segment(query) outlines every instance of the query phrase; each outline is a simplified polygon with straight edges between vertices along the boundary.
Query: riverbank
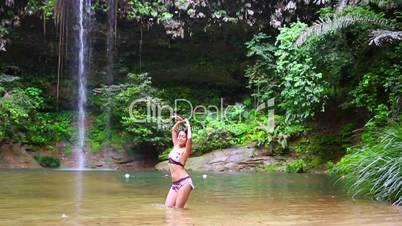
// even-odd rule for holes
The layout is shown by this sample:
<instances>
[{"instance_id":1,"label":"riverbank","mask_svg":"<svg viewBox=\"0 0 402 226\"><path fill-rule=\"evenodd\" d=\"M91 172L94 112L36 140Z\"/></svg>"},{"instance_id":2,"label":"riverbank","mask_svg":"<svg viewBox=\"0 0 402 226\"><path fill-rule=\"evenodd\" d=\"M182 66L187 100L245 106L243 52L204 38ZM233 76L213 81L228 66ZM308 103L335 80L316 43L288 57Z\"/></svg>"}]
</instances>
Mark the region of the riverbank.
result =
<instances>
[{"instance_id":1,"label":"riverbank","mask_svg":"<svg viewBox=\"0 0 402 226\"><path fill-rule=\"evenodd\" d=\"M298 160L296 155L273 155L269 150L256 148L251 146L246 146L244 147L235 147L216 150L200 156L190 157L186 164L186 169L193 171L208 172L206 171L223 172L249 172L258 171L281 172L285 172L287 167L291 164ZM167 159L155 165L155 169L161 171L165 171L169 170ZM327 172L325 169L310 169L309 172L322 174ZM302 173L307 170L302 168L295 171Z\"/></svg>"},{"instance_id":2,"label":"riverbank","mask_svg":"<svg viewBox=\"0 0 402 226\"><path fill-rule=\"evenodd\" d=\"M186 168L192 171L196 171L205 172L209 171L222 172L229 172L276 171L285 171L286 167L297 159L297 155L275 155L267 149L254 148L252 144L248 146L227 148L215 150L205 154L197 156L197 152L187 161ZM59 143L51 150L45 148L37 151L31 151L30 146L17 144L3 144L1 147L0 168L7 169L34 169L42 167L35 158L35 156L50 156L60 160L60 167L65 168L70 168L74 167L74 161L71 155L62 150L63 143ZM119 169L130 170L153 169L161 171L169 170L167 161L157 162L154 160L146 159L141 156L131 155L124 151L118 151L110 147L106 147L95 154L91 153L87 153L87 160L86 167L93 169ZM326 171L320 170L310 172L321 173Z\"/></svg>"},{"instance_id":3,"label":"riverbank","mask_svg":"<svg viewBox=\"0 0 402 226\"><path fill-rule=\"evenodd\" d=\"M56 144L52 149L47 148L43 148L34 151L31 146L19 144L2 144L0 147L0 169L35 169L44 167L34 158L40 156L49 156L60 161L60 168L73 168L75 162L71 153L65 151L64 144L61 142ZM95 169L107 169L140 170L152 169L157 162L154 160L150 160L138 155L130 154L124 151L118 151L109 146L107 146L95 153L89 152L86 153L86 168Z\"/></svg>"}]
</instances>

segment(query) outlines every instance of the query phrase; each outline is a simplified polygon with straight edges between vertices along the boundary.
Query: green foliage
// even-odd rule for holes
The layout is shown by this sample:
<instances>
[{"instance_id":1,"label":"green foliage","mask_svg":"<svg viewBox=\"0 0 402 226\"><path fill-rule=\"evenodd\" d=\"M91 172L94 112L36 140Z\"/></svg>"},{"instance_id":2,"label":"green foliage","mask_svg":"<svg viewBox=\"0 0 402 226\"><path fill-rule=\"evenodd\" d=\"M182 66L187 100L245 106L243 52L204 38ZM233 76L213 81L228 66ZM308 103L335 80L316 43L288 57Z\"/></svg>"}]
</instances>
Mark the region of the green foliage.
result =
<instances>
[{"instance_id":1,"label":"green foliage","mask_svg":"<svg viewBox=\"0 0 402 226\"><path fill-rule=\"evenodd\" d=\"M354 126L352 123L348 123L344 125L343 125L340 131L340 140L342 148L346 151L346 149L352 146L352 138L353 134Z\"/></svg>"},{"instance_id":2,"label":"green foliage","mask_svg":"<svg viewBox=\"0 0 402 226\"><path fill-rule=\"evenodd\" d=\"M382 71L385 78L385 80L382 84L383 87L388 95L388 98L387 102L388 102L391 108L396 108L397 100L399 98L402 96L402 70L399 64L394 64L389 67L385 69L383 68L380 69L380 74ZM397 47L397 51L402 52L402 43ZM395 53L398 54L398 52Z\"/></svg>"},{"instance_id":3,"label":"green foliage","mask_svg":"<svg viewBox=\"0 0 402 226\"><path fill-rule=\"evenodd\" d=\"M378 103L378 99L377 95L381 94L380 93L380 82L382 81L378 75L372 73L368 73L363 76L363 77L359 84L353 92L353 96L354 96L353 102L356 106L361 107L365 106L369 109L367 110L373 111L375 107Z\"/></svg>"},{"instance_id":4,"label":"green foliage","mask_svg":"<svg viewBox=\"0 0 402 226\"><path fill-rule=\"evenodd\" d=\"M277 165L271 164L273 165L268 165L257 168L263 171L270 172L277 172L278 170L278 169Z\"/></svg>"},{"instance_id":5,"label":"green foliage","mask_svg":"<svg viewBox=\"0 0 402 226\"><path fill-rule=\"evenodd\" d=\"M25 136L24 132L26 132L27 128L32 122L32 117L41 106L42 108L43 100L40 94L40 90L33 88L25 88L27 89L16 88L9 92L6 92L0 100L0 140L18 141L23 140L30 139Z\"/></svg>"},{"instance_id":6,"label":"green foliage","mask_svg":"<svg viewBox=\"0 0 402 226\"><path fill-rule=\"evenodd\" d=\"M402 205L402 164L402 127L400 122L394 122L379 131L371 133L375 138L375 142L371 142L356 148L354 152L346 156L332 168L331 173L338 176L345 182L349 189L354 195L371 196L378 200L392 201L394 205Z\"/></svg>"},{"instance_id":7,"label":"green foliage","mask_svg":"<svg viewBox=\"0 0 402 226\"><path fill-rule=\"evenodd\" d=\"M4 96L0 100L0 141L7 142L20 142L30 144L37 146L43 146L56 141L65 140L69 140L73 132L71 115L62 113L45 113L39 112L44 106L44 100L41 93L41 90L31 87L26 88L16 88L4 93Z\"/></svg>"},{"instance_id":8,"label":"green foliage","mask_svg":"<svg viewBox=\"0 0 402 226\"><path fill-rule=\"evenodd\" d=\"M274 58L273 54L276 50L275 46L269 43L269 40L271 37L263 33L259 33L255 35L254 35L252 39L249 41L245 43L246 47L248 51L247 53L247 57L257 57L264 61L264 62L269 64L270 62L271 64L274 62Z\"/></svg>"},{"instance_id":9,"label":"green foliage","mask_svg":"<svg viewBox=\"0 0 402 226\"><path fill-rule=\"evenodd\" d=\"M226 124L222 121L212 120L214 121L208 121L206 127L202 129L195 130L194 137L194 141L197 145L197 150L202 152L206 152L211 151L217 149L222 149L231 146L232 135L228 129Z\"/></svg>"},{"instance_id":10,"label":"green foliage","mask_svg":"<svg viewBox=\"0 0 402 226\"><path fill-rule=\"evenodd\" d=\"M304 160L302 159L297 159L291 163L287 164L285 168L285 172L290 173L303 173L305 170L306 164Z\"/></svg>"},{"instance_id":11,"label":"green foliage","mask_svg":"<svg viewBox=\"0 0 402 226\"><path fill-rule=\"evenodd\" d=\"M278 79L274 73L275 65L274 53L276 49L273 45L269 43L270 36L263 33L258 33L248 42L245 43L247 50L247 56L256 58L256 62L253 66L248 66L245 71L245 75L248 79L248 88L253 90L252 96L257 100L257 104L264 102L276 96L278 88Z\"/></svg>"},{"instance_id":12,"label":"green foliage","mask_svg":"<svg viewBox=\"0 0 402 226\"><path fill-rule=\"evenodd\" d=\"M226 148L232 146L240 146L252 143L260 147L273 148L276 153L281 154L287 149L288 138L302 133L305 129L301 124L294 124L290 125L286 123L281 116L276 116L274 117L276 125L272 130L268 129L268 116L253 110L248 110L244 109L240 111L233 107L232 118L228 117L231 115L229 110L226 118L207 118L203 120L203 124L194 129L194 143L198 145L197 149L203 152L207 152L212 150ZM240 119L235 113L236 112L241 115Z\"/></svg>"},{"instance_id":13,"label":"green foliage","mask_svg":"<svg viewBox=\"0 0 402 226\"><path fill-rule=\"evenodd\" d=\"M162 2L158 1L149 1L129 0L128 2L128 6L130 7L128 11L128 18L130 19L134 19L138 20L142 18L151 17L153 17L157 19L157 20L166 21L172 18L173 16Z\"/></svg>"},{"instance_id":14,"label":"green foliage","mask_svg":"<svg viewBox=\"0 0 402 226\"><path fill-rule=\"evenodd\" d=\"M163 161L168 159L168 156L172 149L173 148L168 148L163 151L163 152L158 155L158 159L159 161Z\"/></svg>"},{"instance_id":15,"label":"green foliage","mask_svg":"<svg viewBox=\"0 0 402 226\"><path fill-rule=\"evenodd\" d=\"M299 46L305 43L309 39L313 37L322 36L329 34L335 34L343 29L351 26L357 24L361 26L366 26L373 27L377 26L382 27L389 27L389 21L383 18L383 13L376 13L364 7L354 7L349 6L337 11L331 15L331 13L325 10L322 15L327 17L324 19L321 18L315 22L309 27L305 27L303 30L294 41L294 46Z\"/></svg>"},{"instance_id":16,"label":"green foliage","mask_svg":"<svg viewBox=\"0 0 402 226\"><path fill-rule=\"evenodd\" d=\"M39 0L29 0L27 3L26 7L27 13L31 15L40 12L44 17L49 18L53 16L54 9L56 5L57 1L58 0L45 0L47 1Z\"/></svg>"},{"instance_id":17,"label":"green foliage","mask_svg":"<svg viewBox=\"0 0 402 226\"><path fill-rule=\"evenodd\" d=\"M375 115L367 122L365 126L369 131L370 132L378 127L380 127L387 123L390 113L390 112L387 106L383 104L379 104L381 105L378 105L374 112L375 112ZM365 135L364 133L363 135Z\"/></svg>"},{"instance_id":18,"label":"green foliage","mask_svg":"<svg viewBox=\"0 0 402 226\"><path fill-rule=\"evenodd\" d=\"M39 112L33 117L33 121L25 126L27 130L26 135L28 142L34 145L39 146L44 146L56 141L63 141L70 142L74 131L72 120L72 115L69 113L43 113Z\"/></svg>"},{"instance_id":19,"label":"green foliage","mask_svg":"<svg viewBox=\"0 0 402 226\"><path fill-rule=\"evenodd\" d=\"M91 152L96 153L102 149L106 145L110 145L116 150L123 150L123 144L128 143L129 141L126 131L121 131L118 126L114 125L110 120L107 112L103 113L95 117L94 121L88 131L88 135L87 140L91 145Z\"/></svg>"},{"instance_id":20,"label":"green foliage","mask_svg":"<svg viewBox=\"0 0 402 226\"><path fill-rule=\"evenodd\" d=\"M58 168L60 165L60 160L57 158L50 156L36 156L35 158L38 163L43 167L50 168Z\"/></svg>"},{"instance_id":21,"label":"green foliage","mask_svg":"<svg viewBox=\"0 0 402 226\"><path fill-rule=\"evenodd\" d=\"M132 73L128 73L128 82L124 84L105 86L94 90L94 94L99 97L98 103L100 103L102 109L112 108L111 122L118 122L120 126L114 126L118 128L120 127L132 137L133 137L132 142L136 144L148 143L163 146L169 142L169 137L166 131L169 125L162 123L158 124L158 120L153 114L147 114L147 105L152 104L156 106L160 106L163 104L161 100L156 97L156 89L151 86L152 83L150 78L147 73L138 74ZM98 133L100 139L104 139L102 133ZM144 120L144 122L140 122L137 120Z\"/></svg>"},{"instance_id":22,"label":"green foliage","mask_svg":"<svg viewBox=\"0 0 402 226\"><path fill-rule=\"evenodd\" d=\"M286 111L286 122L300 122L315 115L315 112L317 108L323 109L324 105L326 83L323 79L321 73L315 72L315 67L312 63L311 57L307 55L303 48L297 48L293 46L293 43L300 34L306 27L306 24L299 22L292 24L288 27L281 28L280 33L277 37L278 49L274 54L278 57L276 71L282 79L281 84L281 102L280 107Z\"/></svg>"},{"instance_id":23,"label":"green foliage","mask_svg":"<svg viewBox=\"0 0 402 226\"><path fill-rule=\"evenodd\" d=\"M353 131L355 127L350 123L346 123L348 124L343 125L338 132L330 133L327 134L321 131L313 130L311 128L305 130L306 132L291 141L289 145L289 148L294 151L299 155L297 156L303 156L304 160L306 161L307 167L312 169L319 168L325 168L325 164L329 161L334 161L339 159L339 157L345 154L348 148L349 148L353 145L352 140Z\"/></svg>"},{"instance_id":24,"label":"green foliage","mask_svg":"<svg viewBox=\"0 0 402 226\"><path fill-rule=\"evenodd\" d=\"M104 144L110 141L110 138L112 131L106 124L108 120L107 118L107 114L102 114L98 116L97 116L92 124L91 128L88 131L88 140L91 145L91 150L94 154L95 153L101 149Z\"/></svg>"},{"instance_id":25,"label":"green foliage","mask_svg":"<svg viewBox=\"0 0 402 226\"><path fill-rule=\"evenodd\" d=\"M332 171L335 165L332 161L327 161L326 166L326 168L330 171Z\"/></svg>"},{"instance_id":26,"label":"green foliage","mask_svg":"<svg viewBox=\"0 0 402 226\"><path fill-rule=\"evenodd\" d=\"M308 26L304 23L296 22L287 27L280 28L280 33L276 39L276 48L268 42L269 36L262 34L255 35L252 40L246 43L248 51L247 56L254 56L258 59L255 64L247 68L245 75L249 80L249 86L253 91L252 96L257 99L257 104L264 102L271 98L276 98L275 102L279 103L280 110L286 112L285 122L290 123L299 123L314 116L317 109L323 109L326 97L326 91L327 83L323 78L322 73L317 73L309 50L315 48L310 46L296 47L293 44L302 31Z\"/></svg>"},{"instance_id":27,"label":"green foliage","mask_svg":"<svg viewBox=\"0 0 402 226\"><path fill-rule=\"evenodd\" d=\"M191 102L195 106L201 104L206 106L211 105L216 105L220 103L220 99L224 94L219 90L212 89L208 87L200 87L196 89L190 88L186 86L175 86L173 87L169 87L158 90L157 96L168 103L171 107L175 105L175 100L180 99L185 99ZM182 104L179 102L177 106L177 112L181 112L185 113L188 109L188 104Z\"/></svg>"},{"instance_id":28,"label":"green foliage","mask_svg":"<svg viewBox=\"0 0 402 226\"><path fill-rule=\"evenodd\" d=\"M257 100L257 105L275 97L277 93L278 87L278 80L275 75L272 68L264 63L263 61L260 61L255 64L246 68L245 75L248 79L248 88L252 89L253 91L251 95Z\"/></svg>"}]
</instances>

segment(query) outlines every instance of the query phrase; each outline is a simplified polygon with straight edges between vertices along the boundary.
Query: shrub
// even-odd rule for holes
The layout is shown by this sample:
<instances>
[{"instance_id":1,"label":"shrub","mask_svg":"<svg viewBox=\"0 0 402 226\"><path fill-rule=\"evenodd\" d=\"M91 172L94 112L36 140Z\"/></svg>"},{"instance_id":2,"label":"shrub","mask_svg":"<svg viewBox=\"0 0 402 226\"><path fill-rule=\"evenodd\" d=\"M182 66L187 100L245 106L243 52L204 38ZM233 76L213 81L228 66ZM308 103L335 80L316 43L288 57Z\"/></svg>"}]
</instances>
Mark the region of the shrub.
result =
<instances>
[{"instance_id":1,"label":"shrub","mask_svg":"<svg viewBox=\"0 0 402 226\"><path fill-rule=\"evenodd\" d=\"M227 129L225 122L221 121L209 121L205 128L197 130L195 130L194 137L194 141L198 146L198 150L205 153L217 149L222 149L231 146L232 135Z\"/></svg>"},{"instance_id":2,"label":"shrub","mask_svg":"<svg viewBox=\"0 0 402 226\"><path fill-rule=\"evenodd\" d=\"M163 123L160 127L157 123L159 119L152 115L147 115L145 109L139 109L146 106L146 103L140 106L132 106L130 113L130 105L136 100L143 98L156 105L163 104L161 100L156 97L156 89L152 86L151 77L149 77L147 73L138 74L134 73L129 73L127 83L117 85L103 86L94 90L93 92L96 97L94 101L102 109L112 108L111 122L115 122L119 125L113 125L113 126L123 130L130 136L133 138L132 142L137 145L148 143L158 144L159 146L163 146L167 144L170 137L167 131L169 125ZM99 131L92 135L96 143L99 143L106 138L106 134ZM137 119L146 119L147 123L138 123ZM93 143L99 148L99 144Z\"/></svg>"},{"instance_id":3,"label":"shrub","mask_svg":"<svg viewBox=\"0 0 402 226\"><path fill-rule=\"evenodd\" d=\"M50 156L38 156L35 158L39 164L43 167L50 168L58 168L60 165L60 160L54 157Z\"/></svg>"},{"instance_id":4,"label":"shrub","mask_svg":"<svg viewBox=\"0 0 402 226\"><path fill-rule=\"evenodd\" d=\"M263 170L261 171L272 172L277 172L278 170L278 169L277 165L275 165L271 164L273 165L268 165L257 168Z\"/></svg>"},{"instance_id":5,"label":"shrub","mask_svg":"<svg viewBox=\"0 0 402 226\"><path fill-rule=\"evenodd\" d=\"M302 159L298 159L294 161L293 162L288 164L285 168L285 172L290 173L303 173L306 166L306 164L304 160Z\"/></svg>"},{"instance_id":6,"label":"shrub","mask_svg":"<svg viewBox=\"0 0 402 226\"><path fill-rule=\"evenodd\" d=\"M163 152L159 154L158 159L159 161L163 161L168 159L168 155L172 149L173 148L167 148L167 149L163 151Z\"/></svg>"},{"instance_id":7,"label":"shrub","mask_svg":"<svg viewBox=\"0 0 402 226\"><path fill-rule=\"evenodd\" d=\"M26 132L27 142L34 145L39 146L43 146L53 142L62 140L69 141L72 137L74 129L72 125L72 114L64 112L60 113L45 113L39 112L31 117L32 122L26 125Z\"/></svg>"}]
</instances>

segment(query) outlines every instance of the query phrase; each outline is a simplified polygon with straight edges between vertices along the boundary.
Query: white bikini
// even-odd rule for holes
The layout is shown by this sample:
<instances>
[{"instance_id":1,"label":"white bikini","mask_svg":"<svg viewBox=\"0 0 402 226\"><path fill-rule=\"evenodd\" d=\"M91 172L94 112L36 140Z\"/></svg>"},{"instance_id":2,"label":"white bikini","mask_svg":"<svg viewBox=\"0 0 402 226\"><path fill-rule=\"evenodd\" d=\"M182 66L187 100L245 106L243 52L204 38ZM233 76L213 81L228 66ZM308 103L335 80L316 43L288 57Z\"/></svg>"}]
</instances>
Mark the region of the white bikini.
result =
<instances>
[{"instance_id":1,"label":"white bikini","mask_svg":"<svg viewBox=\"0 0 402 226\"><path fill-rule=\"evenodd\" d=\"M173 164L181 166L184 168L184 166L181 162L180 160L183 153L179 148L174 147L168 156L168 160L170 164ZM172 182L171 190L178 192L182 186L183 186L186 184L190 184L193 189L195 188L193 184L192 180L190 176L186 176L186 177L180 179L174 182Z\"/></svg>"}]
</instances>

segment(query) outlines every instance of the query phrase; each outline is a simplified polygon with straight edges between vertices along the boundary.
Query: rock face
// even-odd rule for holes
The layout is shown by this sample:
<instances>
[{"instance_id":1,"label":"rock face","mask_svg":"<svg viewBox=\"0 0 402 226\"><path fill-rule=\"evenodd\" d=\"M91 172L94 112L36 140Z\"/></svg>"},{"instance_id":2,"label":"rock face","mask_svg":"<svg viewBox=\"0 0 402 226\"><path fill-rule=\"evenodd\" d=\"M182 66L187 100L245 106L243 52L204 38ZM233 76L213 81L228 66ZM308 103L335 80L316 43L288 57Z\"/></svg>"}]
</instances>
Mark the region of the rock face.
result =
<instances>
[{"instance_id":1,"label":"rock face","mask_svg":"<svg viewBox=\"0 0 402 226\"><path fill-rule=\"evenodd\" d=\"M30 147L26 145L16 144L2 144L0 148L0 169L29 169L42 168L34 158L34 156L51 156L60 160L61 164L61 168L71 168L75 166L74 160L71 154L67 154L63 150L64 146L63 143L56 143L53 149L44 148L34 151L30 151ZM105 147L104 149L94 154L90 152L86 153L86 168L97 169L113 169L136 170L146 170L153 169L156 162L152 159L147 159L142 156L131 155L122 150L118 151L110 147Z\"/></svg>"},{"instance_id":2,"label":"rock face","mask_svg":"<svg viewBox=\"0 0 402 226\"><path fill-rule=\"evenodd\" d=\"M41 168L41 167L37 162L31 155L27 153L27 147L23 145L17 144L3 144L0 149L0 168Z\"/></svg>"},{"instance_id":3,"label":"rock face","mask_svg":"<svg viewBox=\"0 0 402 226\"><path fill-rule=\"evenodd\" d=\"M260 167L270 165L275 165L279 168L283 167L287 163L293 160L290 158L279 156L267 156L265 153L269 151L259 150L252 147L241 147L239 148L231 148L219 150L216 150L198 157L193 157L189 158L186 164L186 169L197 171L255 171L257 167ZM168 165L167 161L164 161L159 163L154 167L158 170L168 170Z\"/></svg>"},{"instance_id":4,"label":"rock face","mask_svg":"<svg viewBox=\"0 0 402 226\"><path fill-rule=\"evenodd\" d=\"M239 148L229 148L220 150L216 150L201 156L193 157L189 158L186 164L187 169L195 171L254 171L260 167L271 165L275 165L279 171L285 164L294 160L290 157L276 156L272 156L268 150L258 149L251 147L241 147ZM124 152L119 152L110 148L106 148L95 154L87 153L86 160L86 168L103 169L123 169L127 170L136 169L151 169L154 167L158 170L168 170L168 165L167 161L161 162L155 166L154 160L147 160L139 156L131 156ZM1 146L0 159L0 168L42 168L33 157L34 153L44 156L52 156L61 160L62 167L74 167L74 162L70 155L66 155L57 144L55 150L50 150L44 149L33 153L29 151L27 146L16 144L4 144Z\"/></svg>"},{"instance_id":5,"label":"rock face","mask_svg":"<svg viewBox=\"0 0 402 226\"><path fill-rule=\"evenodd\" d=\"M153 168L156 163L154 159L147 159L146 157L133 153L128 153L123 150L117 150L109 145L105 145L102 149L94 153L90 149L90 147L86 147L87 152L85 154L85 168L94 169L111 169L115 170L119 169L128 170L148 170ZM58 153L58 157L61 161L61 168L74 168L75 164L74 160L71 154L67 154L61 150Z\"/></svg>"},{"instance_id":6,"label":"rock face","mask_svg":"<svg viewBox=\"0 0 402 226\"><path fill-rule=\"evenodd\" d=\"M131 155L126 152L122 150L116 150L110 146L106 146L104 149L95 154L87 153L86 158L86 167L96 169L113 169L136 170L143 170L152 169L155 164L155 160L146 159L142 156Z\"/></svg>"}]
</instances>

